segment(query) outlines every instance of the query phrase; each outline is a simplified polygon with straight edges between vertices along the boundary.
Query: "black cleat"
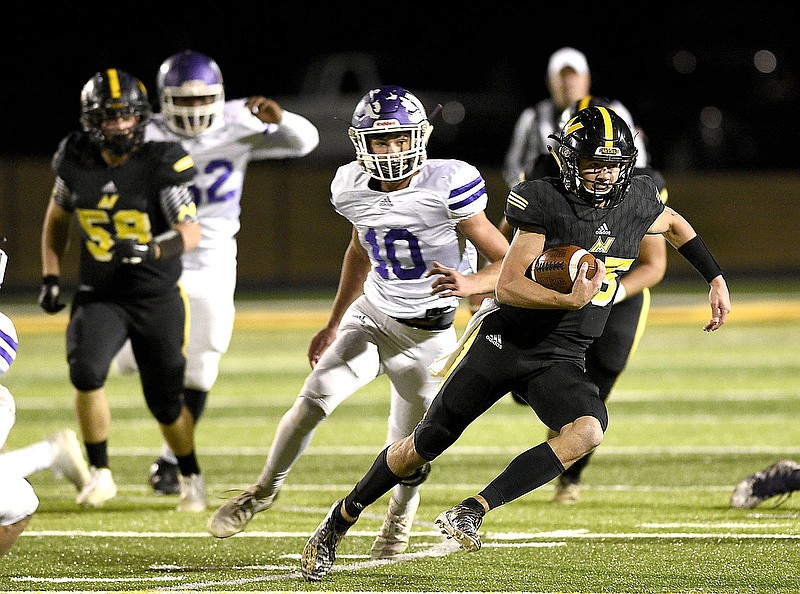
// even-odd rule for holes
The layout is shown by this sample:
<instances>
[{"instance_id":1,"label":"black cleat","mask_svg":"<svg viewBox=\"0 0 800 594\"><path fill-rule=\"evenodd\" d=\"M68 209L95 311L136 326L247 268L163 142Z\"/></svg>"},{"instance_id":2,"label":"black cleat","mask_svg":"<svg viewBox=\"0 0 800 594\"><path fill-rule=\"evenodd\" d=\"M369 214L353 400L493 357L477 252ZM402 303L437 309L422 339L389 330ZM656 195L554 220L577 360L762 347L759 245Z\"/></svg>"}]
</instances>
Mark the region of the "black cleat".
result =
<instances>
[{"instance_id":1,"label":"black cleat","mask_svg":"<svg viewBox=\"0 0 800 594\"><path fill-rule=\"evenodd\" d=\"M176 495L180 494L179 471L177 464L168 461L161 456L151 466L149 479L155 493L159 495Z\"/></svg>"},{"instance_id":2,"label":"black cleat","mask_svg":"<svg viewBox=\"0 0 800 594\"><path fill-rule=\"evenodd\" d=\"M338 526L334 517L334 512L342 505L343 499L332 506L329 512L308 540L303 550L301 560L301 573L307 581L319 581L327 575L331 569L336 557L336 548L347 532L349 526L343 529Z\"/></svg>"},{"instance_id":3,"label":"black cleat","mask_svg":"<svg viewBox=\"0 0 800 594\"><path fill-rule=\"evenodd\" d=\"M447 537L449 539L451 538L458 542L461 548L467 551L472 552L478 551L481 547L481 541L478 535L478 530L482 523L483 515L464 505L459 504L442 513L436 518L435 523Z\"/></svg>"},{"instance_id":4,"label":"black cleat","mask_svg":"<svg viewBox=\"0 0 800 594\"><path fill-rule=\"evenodd\" d=\"M778 495L790 495L795 489L790 486L790 480L793 474L800 469L800 464L790 460L782 460L761 471L744 479L737 484L731 496L730 507L742 509L753 508L763 501Z\"/></svg>"}]
</instances>

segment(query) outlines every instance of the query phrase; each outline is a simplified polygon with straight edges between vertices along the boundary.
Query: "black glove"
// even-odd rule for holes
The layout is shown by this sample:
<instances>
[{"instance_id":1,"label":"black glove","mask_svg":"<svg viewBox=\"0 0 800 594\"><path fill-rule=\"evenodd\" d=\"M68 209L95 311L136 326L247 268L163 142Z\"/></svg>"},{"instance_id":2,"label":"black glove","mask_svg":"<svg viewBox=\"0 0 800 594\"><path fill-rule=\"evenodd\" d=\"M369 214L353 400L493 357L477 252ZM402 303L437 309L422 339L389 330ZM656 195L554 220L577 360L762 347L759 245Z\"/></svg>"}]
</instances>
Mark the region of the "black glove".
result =
<instances>
[{"instance_id":1,"label":"black glove","mask_svg":"<svg viewBox=\"0 0 800 594\"><path fill-rule=\"evenodd\" d=\"M59 278L55 275L45 275L43 279L38 301L41 308L49 314L54 314L59 312L67 306L60 301L60 295Z\"/></svg>"},{"instance_id":2,"label":"black glove","mask_svg":"<svg viewBox=\"0 0 800 594\"><path fill-rule=\"evenodd\" d=\"M114 261L126 264L139 264L145 261L155 259L156 255L156 251L155 242L150 242L146 244L137 243L134 239L118 239L111 248Z\"/></svg>"}]
</instances>

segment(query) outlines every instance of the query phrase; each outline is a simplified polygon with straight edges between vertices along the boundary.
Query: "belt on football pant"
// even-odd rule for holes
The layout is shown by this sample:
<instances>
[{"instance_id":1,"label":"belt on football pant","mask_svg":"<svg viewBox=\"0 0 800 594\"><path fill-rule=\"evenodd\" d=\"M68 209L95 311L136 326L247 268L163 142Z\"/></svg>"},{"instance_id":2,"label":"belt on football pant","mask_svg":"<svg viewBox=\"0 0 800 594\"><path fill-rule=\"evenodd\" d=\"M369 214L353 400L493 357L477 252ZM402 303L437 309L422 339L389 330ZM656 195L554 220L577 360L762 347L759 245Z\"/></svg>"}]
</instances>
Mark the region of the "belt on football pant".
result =
<instances>
[{"instance_id":1,"label":"belt on football pant","mask_svg":"<svg viewBox=\"0 0 800 594\"><path fill-rule=\"evenodd\" d=\"M401 318L393 317L393 319L404 325L420 329L431 330L444 330L450 327L454 320L456 313L456 308L435 308L427 310L425 316L414 318Z\"/></svg>"}]
</instances>

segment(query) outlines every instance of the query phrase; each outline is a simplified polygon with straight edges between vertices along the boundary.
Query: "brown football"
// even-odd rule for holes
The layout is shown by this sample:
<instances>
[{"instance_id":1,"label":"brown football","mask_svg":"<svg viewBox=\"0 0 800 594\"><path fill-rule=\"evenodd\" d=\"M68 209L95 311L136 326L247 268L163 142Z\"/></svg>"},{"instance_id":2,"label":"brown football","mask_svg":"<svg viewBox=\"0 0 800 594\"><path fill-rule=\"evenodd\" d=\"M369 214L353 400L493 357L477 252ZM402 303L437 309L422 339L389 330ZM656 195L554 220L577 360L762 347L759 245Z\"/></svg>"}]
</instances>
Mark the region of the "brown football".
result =
<instances>
[{"instance_id":1,"label":"brown football","mask_svg":"<svg viewBox=\"0 0 800 594\"><path fill-rule=\"evenodd\" d=\"M578 246L571 245L550 248L546 250L535 259L529 269L529 278L546 287L562 293L570 293L573 285L581 266L586 261L589 265L586 278L593 278L598 268L596 259L590 252Z\"/></svg>"}]
</instances>

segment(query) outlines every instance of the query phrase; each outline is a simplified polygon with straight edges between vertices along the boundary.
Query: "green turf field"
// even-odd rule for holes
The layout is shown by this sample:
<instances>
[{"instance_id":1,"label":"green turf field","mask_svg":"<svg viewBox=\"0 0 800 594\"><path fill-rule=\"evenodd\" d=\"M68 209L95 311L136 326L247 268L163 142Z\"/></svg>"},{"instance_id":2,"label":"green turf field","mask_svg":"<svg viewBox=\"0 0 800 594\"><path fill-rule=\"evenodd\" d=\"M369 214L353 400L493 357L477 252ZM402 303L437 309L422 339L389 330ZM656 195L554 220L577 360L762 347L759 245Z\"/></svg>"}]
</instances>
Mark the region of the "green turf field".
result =
<instances>
[{"instance_id":1,"label":"green turf field","mask_svg":"<svg viewBox=\"0 0 800 594\"><path fill-rule=\"evenodd\" d=\"M122 591L143 590L474 592L800 592L800 496L776 508L769 502L753 510L729 510L730 489L741 478L781 458L800 458L800 303L790 295L736 298L729 324L712 335L700 331L707 316L702 288L690 298L677 294L656 298L648 329L609 403L610 423L606 438L585 472L582 503L568 508L549 503L554 489L548 485L487 515L482 528L483 550L472 554L457 551L434 530L433 519L441 511L478 491L518 453L543 440L545 430L533 413L506 397L468 429L455 446L438 460L424 489L409 553L395 563L369 561L369 548L385 512L386 497L368 510L341 545L334 571L320 584L307 584L299 577L298 558L304 544L333 501L345 495L371 463L383 444L387 412L385 379L378 380L343 405L318 429L310 449L295 467L274 509L257 516L244 534L221 541L207 535L204 528L209 513L190 515L173 512L177 498L152 496L146 478L161 442L156 424L146 410L136 378L114 376L107 386L112 402L111 465L121 492L101 510L79 511L74 504L75 489L46 470L29 476L42 504L10 554L0 561L0 590ZM293 308L282 302L247 301L240 308L235 335L197 436L199 457L208 483L212 509L257 477L280 416L290 406L307 372L306 345L327 314L325 300ZM64 316L49 317L28 308L5 308L19 323L20 355L4 382L17 398L17 422L6 445L13 449L49 436L64 425L77 430L63 351Z\"/></svg>"}]
</instances>

